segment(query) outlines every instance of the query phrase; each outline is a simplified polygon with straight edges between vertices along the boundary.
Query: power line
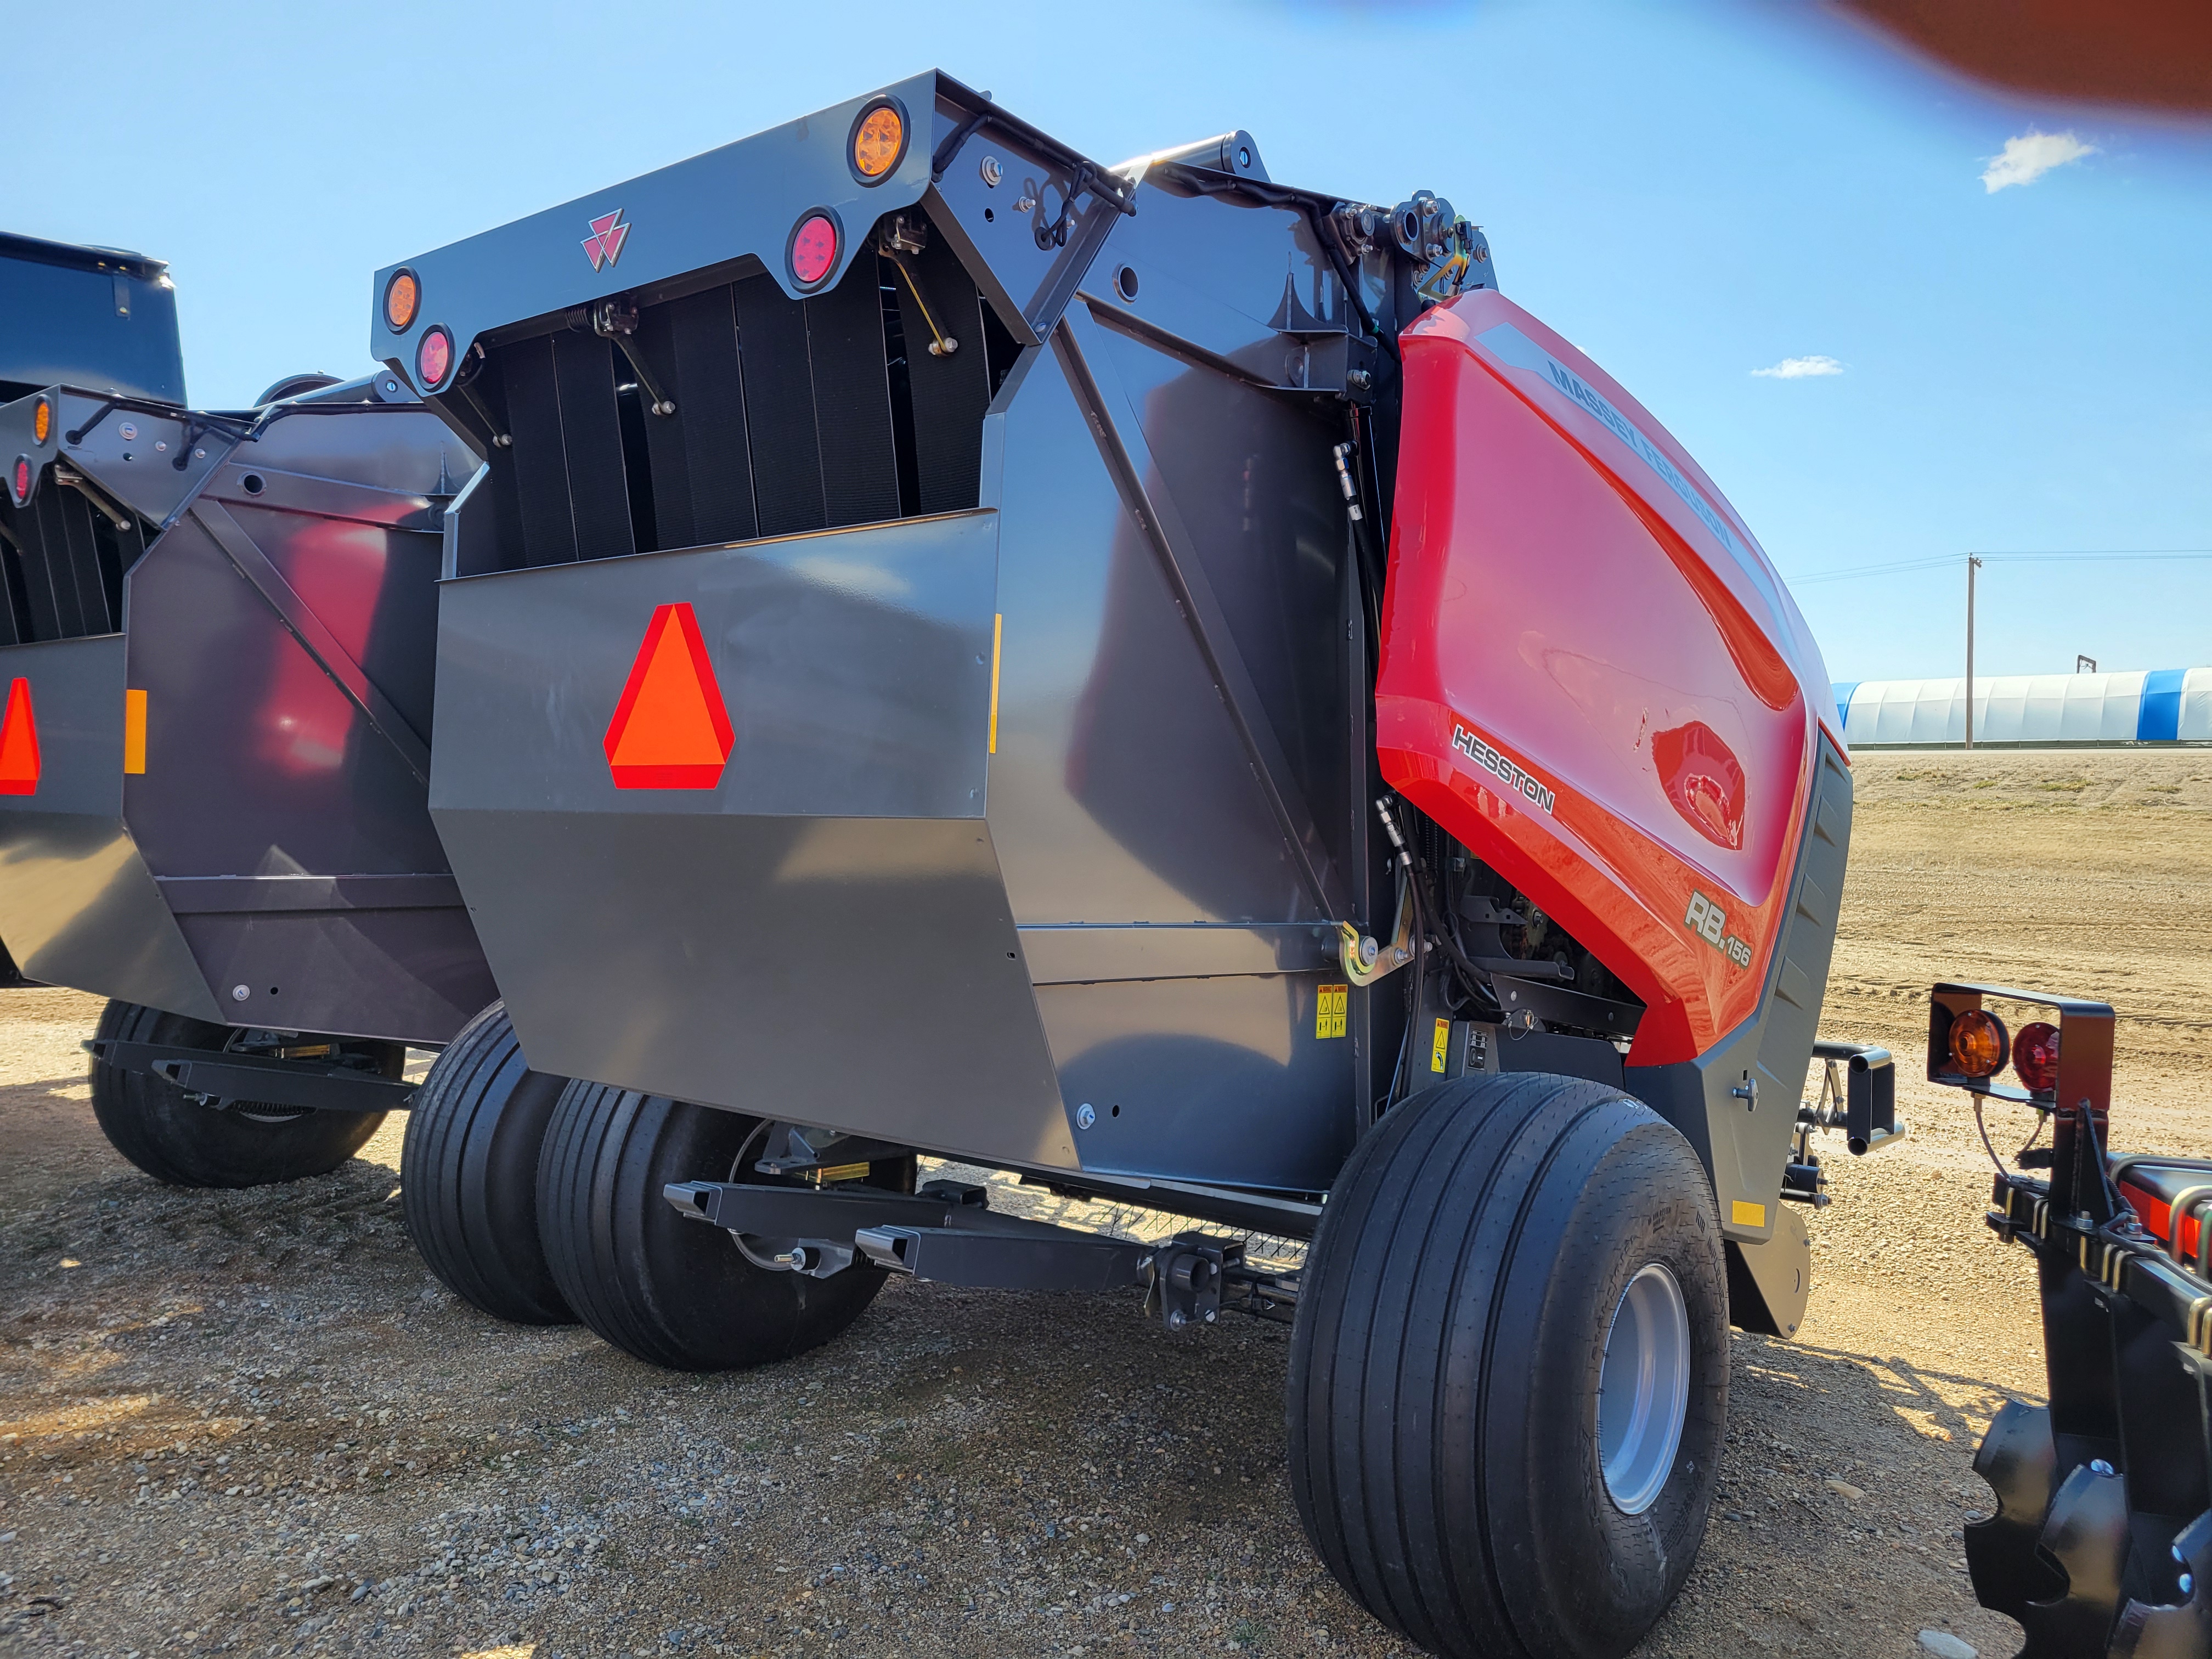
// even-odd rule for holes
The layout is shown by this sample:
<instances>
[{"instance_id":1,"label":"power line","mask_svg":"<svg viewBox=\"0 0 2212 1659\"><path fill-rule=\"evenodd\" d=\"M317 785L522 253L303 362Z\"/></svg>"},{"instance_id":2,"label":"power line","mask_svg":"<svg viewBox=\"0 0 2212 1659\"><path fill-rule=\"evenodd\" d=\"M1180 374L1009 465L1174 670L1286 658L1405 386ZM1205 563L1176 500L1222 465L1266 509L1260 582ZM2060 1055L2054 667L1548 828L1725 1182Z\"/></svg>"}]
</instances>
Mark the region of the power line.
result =
<instances>
[{"instance_id":1,"label":"power line","mask_svg":"<svg viewBox=\"0 0 2212 1659\"><path fill-rule=\"evenodd\" d=\"M1956 555L1938 558L1925 558L1822 572L1785 579L1792 588L1832 581L1934 568L1955 567L1958 562Z\"/></svg>"},{"instance_id":2,"label":"power line","mask_svg":"<svg viewBox=\"0 0 2212 1659\"><path fill-rule=\"evenodd\" d=\"M1992 552L1978 553L1973 556L2000 562L2025 562L2070 561L2188 560L2212 557L2212 550L2103 550Z\"/></svg>"},{"instance_id":3,"label":"power line","mask_svg":"<svg viewBox=\"0 0 2212 1659\"><path fill-rule=\"evenodd\" d=\"M1993 562L2181 562L2212 559L2212 549L2168 550L1992 550L1959 555L1935 556L1838 570L1822 571L1786 579L1792 588L1833 581L1956 567L1960 558L1970 556Z\"/></svg>"}]
</instances>

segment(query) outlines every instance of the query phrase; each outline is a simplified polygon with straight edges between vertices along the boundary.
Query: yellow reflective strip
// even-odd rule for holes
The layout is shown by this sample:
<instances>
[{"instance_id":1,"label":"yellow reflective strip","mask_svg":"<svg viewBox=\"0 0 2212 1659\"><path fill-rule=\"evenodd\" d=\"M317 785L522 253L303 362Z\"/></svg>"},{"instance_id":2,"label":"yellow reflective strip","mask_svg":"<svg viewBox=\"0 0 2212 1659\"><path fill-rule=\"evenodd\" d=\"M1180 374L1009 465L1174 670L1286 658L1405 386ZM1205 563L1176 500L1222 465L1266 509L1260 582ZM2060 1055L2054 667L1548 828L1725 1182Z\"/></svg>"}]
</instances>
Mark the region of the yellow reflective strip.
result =
<instances>
[{"instance_id":1,"label":"yellow reflective strip","mask_svg":"<svg viewBox=\"0 0 2212 1659\"><path fill-rule=\"evenodd\" d=\"M1738 1200L1732 1202L1732 1224L1739 1226L1760 1227L1765 1225L1765 1206L1762 1203Z\"/></svg>"},{"instance_id":2,"label":"yellow reflective strip","mask_svg":"<svg viewBox=\"0 0 2212 1659\"><path fill-rule=\"evenodd\" d=\"M1002 613L994 614L990 689L990 708L988 726L988 753L996 753L1000 678L1000 662L1003 617Z\"/></svg>"},{"instance_id":3,"label":"yellow reflective strip","mask_svg":"<svg viewBox=\"0 0 2212 1659\"><path fill-rule=\"evenodd\" d=\"M143 775L146 772L147 693L144 690L126 690L125 697L123 770L128 775Z\"/></svg>"}]
</instances>

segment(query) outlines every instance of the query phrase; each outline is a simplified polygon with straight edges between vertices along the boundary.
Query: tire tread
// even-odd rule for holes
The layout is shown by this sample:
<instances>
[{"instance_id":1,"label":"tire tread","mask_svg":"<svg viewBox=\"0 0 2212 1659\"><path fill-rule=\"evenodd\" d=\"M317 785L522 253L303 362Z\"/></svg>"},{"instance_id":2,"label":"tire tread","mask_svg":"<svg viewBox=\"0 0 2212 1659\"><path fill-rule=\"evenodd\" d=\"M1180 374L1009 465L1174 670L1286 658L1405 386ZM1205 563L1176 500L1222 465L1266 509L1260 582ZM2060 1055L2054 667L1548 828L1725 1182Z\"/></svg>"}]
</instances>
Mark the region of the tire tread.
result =
<instances>
[{"instance_id":1,"label":"tire tread","mask_svg":"<svg viewBox=\"0 0 2212 1659\"><path fill-rule=\"evenodd\" d=\"M575 1322L545 1262L536 1212L538 1153L562 1080L529 1070L502 1003L494 1003L472 1019L439 1056L413 1100L402 1152L402 1200L407 1229L428 1266L457 1295L484 1313L512 1322L545 1325Z\"/></svg>"},{"instance_id":2,"label":"tire tread","mask_svg":"<svg viewBox=\"0 0 2212 1659\"><path fill-rule=\"evenodd\" d=\"M1594 1215L1661 1213L1682 1224L1669 1194L1681 1188L1711 1224L1686 1236L1700 1286L1724 1285L1709 1184L1685 1141L1647 1108L1601 1085L1534 1073L1468 1079L1425 1092L1388 1114L1355 1150L1338 1179L1311 1250L1292 1345L1287 1391L1292 1498L1316 1552L1355 1598L1403 1638L1437 1655L1586 1659L1627 1650L1617 1608L1587 1617L1574 1607L1572 1571L1595 1564L1549 1564L1533 1540L1569 1509L1569 1520L1590 1520L1537 1466L1536 1434L1565 1432L1534 1376L1547 1353L1593 1351L1544 1343L1546 1331L1568 1329L1553 1307L1571 1242ZM1684 1550L1662 1554L1665 1595L1671 1597L1701 1533L1706 1500L1685 1487L1696 1525ZM1595 1469L1594 1429L1581 1428L1579 1463ZM1602 1287L1582 1279L1584 1298Z\"/></svg>"}]
</instances>

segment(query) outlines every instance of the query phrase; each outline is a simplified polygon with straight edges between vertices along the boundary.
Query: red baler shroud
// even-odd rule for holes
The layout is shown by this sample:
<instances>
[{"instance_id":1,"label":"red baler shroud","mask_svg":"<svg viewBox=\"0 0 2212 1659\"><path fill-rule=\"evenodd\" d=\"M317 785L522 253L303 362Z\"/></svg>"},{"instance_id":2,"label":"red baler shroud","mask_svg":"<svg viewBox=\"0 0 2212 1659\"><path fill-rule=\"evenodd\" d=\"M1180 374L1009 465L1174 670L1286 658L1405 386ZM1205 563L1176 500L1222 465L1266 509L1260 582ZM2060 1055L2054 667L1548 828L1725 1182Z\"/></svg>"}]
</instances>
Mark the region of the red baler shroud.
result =
<instances>
[{"instance_id":1,"label":"red baler shroud","mask_svg":"<svg viewBox=\"0 0 2212 1659\"><path fill-rule=\"evenodd\" d=\"M1843 748L1818 647L1764 552L1711 482L1647 411L1583 354L1510 301L1480 290L1429 311L1403 333L1404 411L1376 703L1378 753L1385 779L1571 933L1647 1005L1631 1063L1651 1066L1692 1059L1759 1010L1804 830L1820 730Z\"/></svg>"}]
</instances>

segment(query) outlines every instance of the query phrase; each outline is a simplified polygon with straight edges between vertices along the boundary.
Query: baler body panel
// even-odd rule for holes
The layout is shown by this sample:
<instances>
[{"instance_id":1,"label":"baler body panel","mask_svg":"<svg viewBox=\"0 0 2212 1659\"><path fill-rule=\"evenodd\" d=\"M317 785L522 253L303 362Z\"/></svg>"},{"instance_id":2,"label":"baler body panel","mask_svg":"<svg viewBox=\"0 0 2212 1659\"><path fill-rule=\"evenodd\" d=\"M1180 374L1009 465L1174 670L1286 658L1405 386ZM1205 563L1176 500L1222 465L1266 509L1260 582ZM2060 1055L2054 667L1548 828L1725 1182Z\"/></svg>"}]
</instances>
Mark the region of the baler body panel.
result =
<instances>
[{"instance_id":1,"label":"baler body panel","mask_svg":"<svg viewBox=\"0 0 2212 1659\"><path fill-rule=\"evenodd\" d=\"M1688 1061L1753 1016L1764 1001L1808 817L1817 744L1828 714L1826 673L1784 589L1725 501L1644 410L1571 346L1499 295L1479 293L1431 312L1404 337L1407 398L1376 719L1385 775L1589 946L1647 1005L1631 1063Z\"/></svg>"},{"instance_id":2,"label":"baler body panel","mask_svg":"<svg viewBox=\"0 0 2212 1659\"><path fill-rule=\"evenodd\" d=\"M123 817L125 641L120 634L0 647L0 683L25 682L39 741L39 775L33 792L0 797L0 930L22 972L33 981L84 988L209 1020L220 1019L212 994L154 877L126 830Z\"/></svg>"},{"instance_id":3,"label":"baler body panel","mask_svg":"<svg viewBox=\"0 0 2212 1659\"><path fill-rule=\"evenodd\" d=\"M1358 885L1360 763L1347 739L1353 691L1346 624L1356 612L1328 461L1329 430L1310 406L1161 349L1079 297L1005 409L988 479L1000 490L1004 665L989 813L1063 1096L1078 1123L1082 1168L1091 1171L1310 1191L1325 1188L1356 1132L1353 1040L1317 1021L1320 987L1335 978L1333 917L1350 913ZM1097 268L1111 273L1141 254L1147 212L1169 223L1173 198L1147 188L1139 214L1109 238ZM1288 239L1276 234L1267 258L1222 261L1222 274L1267 294ZM1240 349L1285 351L1263 322L1245 318Z\"/></svg>"},{"instance_id":4,"label":"baler body panel","mask_svg":"<svg viewBox=\"0 0 2212 1659\"><path fill-rule=\"evenodd\" d=\"M995 514L973 512L843 532L469 578L445 586L433 811L480 915L494 966L534 1066L773 1115L799 1100L856 1127L887 1133L926 1116L956 1151L1011 1146L1028 1162L1069 1163L1067 1136L983 812L997 538ZM735 739L715 787L624 789L611 774L605 737L652 617L668 603L691 606Z\"/></svg>"},{"instance_id":5,"label":"baler body panel","mask_svg":"<svg viewBox=\"0 0 2212 1659\"><path fill-rule=\"evenodd\" d=\"M8 511L9 628L26 642L0 647L0 680L28 682L42 744L55 756L29 793L0 797L0 931L31 978L234 1024L441 1044L496 994L427 810L441 493L473 462L463 444L419 405L368 402L217 421L142 406L95 418L104 400L59 388L33 499ZM134 526L119 532L96 493ZM0 425L21 425L20 404L0 413Z\"/></svg>"}]
</instances>

